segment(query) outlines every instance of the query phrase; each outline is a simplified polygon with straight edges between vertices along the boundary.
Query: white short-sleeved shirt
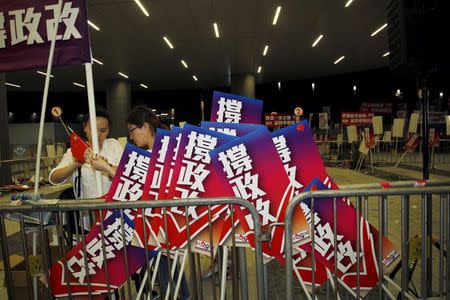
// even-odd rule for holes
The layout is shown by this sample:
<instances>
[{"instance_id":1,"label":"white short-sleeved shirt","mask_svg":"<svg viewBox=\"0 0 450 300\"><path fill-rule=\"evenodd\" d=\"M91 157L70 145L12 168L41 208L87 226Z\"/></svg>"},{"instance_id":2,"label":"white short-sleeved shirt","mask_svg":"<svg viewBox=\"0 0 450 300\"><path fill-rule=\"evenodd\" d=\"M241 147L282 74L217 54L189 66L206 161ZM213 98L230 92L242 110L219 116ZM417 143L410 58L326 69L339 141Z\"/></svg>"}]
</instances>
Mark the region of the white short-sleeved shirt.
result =
<instances>
[{"instance_id":1,"label":"white short-sleeved shirt","mask_svg":"<svg viewBox=\"0 0 450 300\"><path fill-rule=\"evenodd\" d=\"M97 193L95 173L95 169L88 163L84 163L81 167L81 187L80 198L97 198ZM106 139L103 144L100 155L106 158L109 163L115 166L119 164L122 155L123 149L119 142L115 139ZM54 185L66 183L67 179L60 183L56 183L51 180L51 177L54 171L60 168L73 164L75 160L70 149L68 149L58 166L50 171L49 182ZM107 173L103 172L101 173L102 191L102 196L108 192L113 179L109 177ZM78 170L75 170L71 177L72 182L74 186L74 193L77 195L75 180L78 175Z\"/></svg>"}]
</instances>

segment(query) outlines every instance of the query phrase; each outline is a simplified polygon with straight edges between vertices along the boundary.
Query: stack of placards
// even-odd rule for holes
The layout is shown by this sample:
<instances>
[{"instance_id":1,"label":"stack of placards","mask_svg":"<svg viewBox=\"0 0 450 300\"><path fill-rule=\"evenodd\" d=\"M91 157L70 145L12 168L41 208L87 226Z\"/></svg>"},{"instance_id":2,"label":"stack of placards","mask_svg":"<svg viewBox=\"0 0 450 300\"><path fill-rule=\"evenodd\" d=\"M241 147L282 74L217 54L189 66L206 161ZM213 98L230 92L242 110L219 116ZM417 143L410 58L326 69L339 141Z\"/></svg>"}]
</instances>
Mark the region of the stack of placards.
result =
<instances>
[{"instance_id":1,"label":"stack of placards","mask_svg":"<svg viewBox=\"0 0 450 300\"><path fill-rule=\"evenodd\" d=\"M186 124L183 128L174 128L170 131L158 129L151 153L130 145L126 147L119 167L110 190L106 197L108 201L163 201L171 199L181 199L221 197L239 197L254 205L263 228L270 231L271 241L262 243L265 262L275 259L284 265L284 226L270 226L283 223L287 206L294 196L304 191L315 190L339 189L327 173L307 120L301 121L271 133L266 126L261 125L263 101L215 91L212 100L211 122L202 122L201 127ZM339 279L351 289L356 289L356 269L359 260L361 293L365 294L378 283L380 271L377 262L380 256L383 263L383 274L388 274L400 260L400 253L389 240L383 237L381 253L378 246L379 232L344 199L337 199L336 203L338 219L335 232L333 228L333 199L315 199L314 226L311 221L311 201L306 201L297 207L293 219L293 248L295 255L295 275L310 286L312 279L311 255L316 255L315 282L320 285L327 281L329 271L337 267ZM210 207L184 206L162 209L125 211L125 223L117 224L117 213L111 211L98 219L107 231L125 226L127 254L133 253L133 264L137 259L142 267L159 249L163 253L189 249L202 254L215 256L219 246L227 247L232 239L237 246L254 248L255 244L254 221L246 208L224 205L211 205ZM100 286L103 272L98 263L93 264L88 276L83 268L83 259L94 262L98 243L88 242L98 237L98 222L88 236L87 253L94 256L85 258L79 255L79 245L64 258L68 266L68 278L63 278L81 290L86 276L92 277L90 282ZM52 269L52 283L57 285L64 273L64 263L58 262ZM121 247L106 236L115 247L108 258L107 265L112 267L115 260L124 259L115 251ZM114 286L118 287L125 282L126 273L114 277ZM362 252L357 256L357 221L361 228L359 248ZM311 245L312 225L314 229L315 249ZM130 265L129 275L136 270L137 264ZM54 289L56 295L63 295L64 289ZM100 293L106 289L97 287L94 291ZM335 234L338 239L334 245Z\"/></svg>"}]
</instances>

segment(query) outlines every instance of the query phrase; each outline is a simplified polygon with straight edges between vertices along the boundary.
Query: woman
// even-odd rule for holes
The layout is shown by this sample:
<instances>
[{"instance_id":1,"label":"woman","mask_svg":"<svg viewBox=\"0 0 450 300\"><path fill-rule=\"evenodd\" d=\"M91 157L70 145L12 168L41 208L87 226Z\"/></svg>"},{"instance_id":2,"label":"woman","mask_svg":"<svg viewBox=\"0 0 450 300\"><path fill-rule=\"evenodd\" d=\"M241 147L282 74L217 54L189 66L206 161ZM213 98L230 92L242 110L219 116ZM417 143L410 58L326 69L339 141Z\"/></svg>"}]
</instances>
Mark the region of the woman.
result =
<instances>
[{"instance_id":1,"label":"woman","mask_svg":"<svg viewBox=\"0 0 450 300\"><path fill-rule=\"evenodd\" d=\"M100 154L94 157L89 149L84 162L77 161L72 155L71 149L67 150L58 166L51 171L49 176L49 180L51 184L55 185L64 183L71 177L76 198L98 198L96 183L95 171L101 171L102 194L105 194L109 189L123 151L122 147L118 141L114 139L108 139L110 124L110 117L103 111L97 111L96 121L97 123L97 132ZM82 126L87 138L88 145L92 148L92 134L90 124L89 116L87 113L83 121Z\"/></svg>"},{"instance_id":2,"label":"woman","mask_svg":"<svg viewBox=\"0 0 450 300\"><path fill-rule=\"evenodd\" d=\"M157 128L161 128L168 129L167 126L163 125L158 118L154 112L148 108L141 106L139 106L134 108L128 117L127 122L128 129L130 138L134 143L138 147L150 150L152 149Z\"/></svg>"},{"instance_id":3,"label":"woman","mask_svg":"<svg viewBox=\"0 0 450 300\"><path fill-rule=\"evenodd\" d=\"M158 128L169 129L168 126L160 122L160 121L154 112L148 108L140 106L134 108L128 117L127 122L128 129L130 138L136 146L146 149L150 151L153 147L156 131ZM164 292L167 288L169 277L169 273L167 257L165 255L161 255L159 267L160 276ZM187 299L189 295L189 291L184 276L183 277L181 295L181 299ZM147 268L143 268L139 277L137 273L133 277L136 283L136 289L138 289L141 282L141 279ZM178 278L178 269L174 277Z\"/></svg>"}]
</instances>

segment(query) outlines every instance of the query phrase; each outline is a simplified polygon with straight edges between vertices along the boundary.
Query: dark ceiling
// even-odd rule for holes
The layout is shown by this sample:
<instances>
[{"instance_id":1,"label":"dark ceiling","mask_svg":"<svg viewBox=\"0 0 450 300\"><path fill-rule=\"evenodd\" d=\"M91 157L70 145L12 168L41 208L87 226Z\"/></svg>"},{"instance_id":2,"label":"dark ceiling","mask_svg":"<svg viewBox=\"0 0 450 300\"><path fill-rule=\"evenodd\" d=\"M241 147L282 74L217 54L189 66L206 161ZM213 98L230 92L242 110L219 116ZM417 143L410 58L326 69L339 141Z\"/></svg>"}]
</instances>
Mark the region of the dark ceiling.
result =
<instances>
[{"instance_id":1,"label":"dark ceiling","mask_svg":"<svg viewBox=\"0 0 450 300\"><path fill-rule=\"evenodd\" d=\"M385 10L388 0L354 0L349 7L345 7L347 0L297 0L281 1L257 0L140 0L151 16L146 17L134 0L90 0L88 4L89 19L101 28L99 32L89 27L93 56L105 65L94 64L95 91L105 91L105 80L119 78L118 71L128 75L133 84L132 90L145 90L138 84L145 83L151 90L209 88L229 85L230 73L255 73L258 83L302 79L379 68L388 66L388 58L383 56L388 47L386 28L372 38L370 34L386 22ZM84 88L74 86L73 82L85 83L84 67L80 66L55 68L50 91L74 92ZM34 70L7 74L7 82L22 85L21 89L7 87L11 91L43 91L44 77ZM274 27L272 22L277 6L282 6L278 22ZM213 26L214 21L219 25L220 38L215 37ZM162 39L166 35L175 46L171 50ZM312 44L321 33L325 36L313 49ZM267 56L262 55L264 45L269 45ZM190 66L186 70L181 64L181 58ZM335 59L346 56L340 63L334 64ZM261 73L257 74L258 65L263 67ZM192 77L194 73L200 81L195 82Z\"/></svg>"}]
</instances>

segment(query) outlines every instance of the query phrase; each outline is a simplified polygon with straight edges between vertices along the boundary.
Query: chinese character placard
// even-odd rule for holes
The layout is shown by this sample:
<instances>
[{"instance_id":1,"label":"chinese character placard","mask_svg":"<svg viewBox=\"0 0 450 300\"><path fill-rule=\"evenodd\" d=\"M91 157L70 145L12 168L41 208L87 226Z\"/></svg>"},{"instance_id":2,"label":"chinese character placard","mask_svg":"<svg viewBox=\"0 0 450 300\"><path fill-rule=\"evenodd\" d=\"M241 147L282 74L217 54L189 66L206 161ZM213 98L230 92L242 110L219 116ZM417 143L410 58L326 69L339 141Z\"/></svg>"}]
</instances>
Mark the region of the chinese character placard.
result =
<instances>
[{"instance_id":1,"label":"chinese character placard","mask_svg":"<svg viewBox=\"0 0 450 300\"><path fill-rule=\"evenodd\" d=\"M213 168L209 154L210 151L234 139L232 136L191 125L187 125L183 128L172 176L172 180L166 199L184 199L197 198L220 197L232 196L232 193L228 189L221 184L221 179ZM200 236L209 223L212 223L213 237L213 241L216 245L220 236L223 222L227 206L220 205L211 205L211 212L208 211L208 207L189 206L186 211L185 207L172 207L168 209L167 236L170 243L171 247L183 247L187 244L186 225L189 225L190 236L193 241L192 246L194 251L206 253L211 249L210 241L208 232L206 231L204 237ZM208 219L210 214L212 219Z\"/></svg>"},{"instance_id":2,"label":"chinese character placard","mask_svg":"<svg viewBox=\"0 0 450 300\"><path fill-rule=\"evenodd\" d=\"M44 1L34 0L19 1L15 0L2 0L0 4L0 72L4 72L45 67L47 66L51 41L54 34L54 27L57 22L56 13L58 6L58 0L48 0ZM88 31L86 1L82 0L63 1L56 40L53 65L63 65L80 64L91 62Z\"/></svg>"},{"instance_id":3,"label":"chinese character placard","mask_svg":"<svg viewBox=\"0 0 450 300\"><path fill-rule=\"evenodd\" d=\"M109 283L111 292L118 288L126 282L127 278L136 272L145 262L146 257L150 259L155 256L156 251L148 251L146 255L144 248L133 246L131 242L135 228L133 222L124 214L122 220L120 211L116 210L104 221L102 227L98 223L94 226L86 237L85 241L79 243L67 253L66 257L56 263L51 267L49 280L52 293L55 297L66 297L70 294L80 296L107 294L107 283ZM127 260L128 274L124 270L125 258ZM124 247L126 247L127 256L125 257ZM103 234L100 230L103 226ZM83 245L87 248L83 251Z\"/></svg>"},{"instance_id":4,"label":"chinese character placard","mask_svg":"<svg viewBox=\"0 0 450 300\"><path fill-rule=\"evenodd\" d=\"M293 192L289 179L268 131L264 129L252 132L210 152L214 167L221 177L223 183L229 187L235 196L251 202L259 213L261 225L268 230L270 224L283 222L285 209L292 196ZM267 258L280 257L283 250L283 228L279 226L271 227L272 239L270 247L267 243L263 243L263 250ZM235 213L246 233L250 244L254 247L254 238L253 234L254 222L248 210L235 206Z\"/></svg>"},{"instance_id":5,"label":"chinese character placard","mask_svg":"<svg viewBox=\"0 0 450 300\"><path fill-rule=\"evenodd\" d=\"M247 97L214 91L213 97L211 115L211 121L215 122L236 123L241 123L260 124L262 119L262 113L263 101Z\"/></svg>"}]
</instances>

